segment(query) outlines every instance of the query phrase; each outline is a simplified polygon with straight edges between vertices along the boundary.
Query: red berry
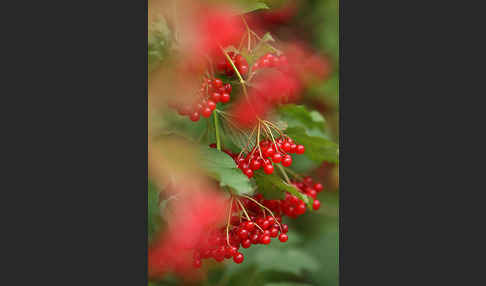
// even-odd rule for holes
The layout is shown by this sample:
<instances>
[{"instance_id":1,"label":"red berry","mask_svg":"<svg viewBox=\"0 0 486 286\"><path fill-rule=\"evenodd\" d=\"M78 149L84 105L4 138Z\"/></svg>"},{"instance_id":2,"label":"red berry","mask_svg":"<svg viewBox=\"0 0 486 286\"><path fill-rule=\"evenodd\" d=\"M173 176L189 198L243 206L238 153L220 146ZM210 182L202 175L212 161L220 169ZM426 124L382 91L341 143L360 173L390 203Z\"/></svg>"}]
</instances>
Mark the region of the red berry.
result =
<instances>
[{"instance_id":1,"label":"red berry","mask_svg":"<svg viewBox=\"0 0 486 286\"><path fill-rule=\"evenodd\" d=\"M267 58L263 58L261 62L261 66L264 67L268 67L270 63L270 62Z\"/></svg>"},{"instance_id":2,"label":"red berry","mask_svg":"<svg viewBox=\"0 0 486 286\"><path fill-rule=\"evenodd\" d=\"M313 208L314 210L318 210L320 207L320 201L318 200L314 200L313 204Z\"/></svg>"},{"instance_id":3,"label":"red berry","mask_svg":"<svg viewBox=\"0 0 486 286\"><path fill-rule=\"evenodd\" d=\"M258 233L254 233L256 234L252 234L250 237L250 241L251 239L252 244L258 244L260 240L260 235Z\"/></svg>"},{"instance_id":4,"label":"red berry","mask_svg":"<svg viewBox=\"0 0 486 286\"><path fill-rule=\"evenodd\" d=\"M289 155L285 155L281 163L283 166L288 167L292 164L292 157Z\"/></svg>"},{"instance_id":5,"label":"red berry","mask_svg":"<svg viewBox=\"0 0 486 286\"><path fill-rule=\"evenodd\" d=\"M193 266L196 268L200 268L202 264L201 260L199 259L197 259L193 261Z\"/></svg>"},{"instance_id":6,"label":"red berry","mask_svg":"<svg viewBox=\"0 0 486 286\"><path fill-rule=\"evenodd\" d=\"M257 159L255 159L251 161L250 166L253 171L254 171L258 170L261 166L261 161Z\"/></svg>"},{"instance_id":7,"label":"red berry","mask_svg":"<svg viewBox=\"0 0 486 286\"><path fill-rule=\"evenodd\" d=\"M290 152L291 148L291 143L287 142L284 142L282 146L282 149L286 152Z\"/></svg>"},{"instance_id":8,"label":"red berry","mask_svg":"<svg viewBox=\"0 0 486 286\"><path fill-rule=\"evenodd\" d=\"M282 233L287 233L288 231L288 225L284 224L280 225L282 226Z\"/></svg>"},{"instance_id":9,"label":"red berry","mask_svg":"<svg viewBox=\"0 0 486 286\"><path fill-rule=\"evenodd\" d=\"M200 116L198 112L195 112L190 115L190 120L193 120L191 121L197 122L200 118Z\"/></svg>"},{"instance_id":10,"label":"red berry","mask_svg":"<svg viewBox=\"0 0 486 286\"><path fill-rule=\"evenodd\" d=\"M304 179L304 183L308 185L311 185L313 181L313 180L310 176L306 176Z\"/></svg>"},{"instance_id":11,"label":"red berry","mask_svg":"<svg viewBox=\"0 0 486 286\"><path fill-rule=\"evenodd\" d=\"M228 250L228 252L232 255L230 256L234 256L238 251L238 248L234 246L231 246Z\"/></svg>"},{"instance_id":12,"label":"red berry","mask_svg":"<svg viewBox=\"0 0 486 286\"><path fill-rule=\"evenodd\" d=\"M248 230L247 230L243 228L244 229L239 229L237 235L238 233L238 235L241 239L245 239L247 238L249 234Z\"/></svg>"},{"instance_id":13,"label":"red berry","mask_svg":"<svg viewBox=\"0 0 486 286\"><path fill-rule=\"evenodd\" d=\"M315 199L317 195L317 191L313 189L310 189L310 190L306 192L308 196L313 197L311 198Z\"/></svg>"},{"instance_id":14,"label":"red berry","mask_svg":"<svg viewBox=\"0 0 486 286\"><path fill-rule=\"evenodd\" d=\"M269 216L268 218L267 216L267 220L270 224L274 224L275 222L275 218L271 216Z\"/></svg>"},{"instance_id":15,"label":"red berry","mask_svg":"<svg viewBox=\"0 0 486 286\"><path fill-rule=\"evenodd\" d=\"M214 79L213 81L213 85L215 88L219 88L223 86L223 82L219 79Z\"/></svg>"},{"instance_id":16,"label":"red berry","mask_svg":"<svg viewBox=\"0 0 486 286\"><path fill-rule=\"evenodd\" d=\"M253 231L254 227L255 229L255 225L252 221L248 221L245 226L245 229L250 232Z\"/></svg>"},{"instance_id":17,"label":"red berry","mask_svg":"<svg viewBox=\"0 0 486 286\"><path fill-rule=\"evenodd\" d=\"M226 93L230 94L232 90L232 88L231 83L230 85L229 83L225 85L224 88Z\"/></svg>"},{"instance_id":18,"label":"red berry","mask_svg":"<svg viewBox=\"0 0 486 286\"><path fill-rule=\"evenodd\" d=\"M207 107L203 109L201 114L202 114L203 117L207 118L211 116L212 112L212 110L208 107Z\"/></svg>"},{"instance_id":19,"label":"red berry","mask_svg":"<svg viewBox=\"0 0 486 286\"><path fill-rule=\"evenodd\" d=\"M261 238L260 242L263 244L269 244L271 241L271 239L269 235L263 235Z\"/></svg>"},{"instance_id":20,"label":"red berry","mask_svg":"<svg viewBox=\"0 0 486 286\"><path fill-rule=\"evenodd\" d=\"M214 92L213 94L212 92L211 98L215 103L219 102L221 99L221 94L216 92Z\"/></svg>"},{"instance_id":21,"label":"red berry","mask_svg":"<svg viewBox=\"0 0 486 286\"><path fill-rule=\"evenodd\" d=\"M291 144L291 148L289 152L291 153L295 153L296 152L297 146L296 144Z\"/></svg>"},{"instance_id":22,"label":"red berry","mask_svg":"<svg viewBox=\"0 0 486 286\"><path fill-rule=\"evenodd\" d=\"M233 261L238 264L242 263L244 261L244 257L242 253L237 252L233 257Z\"/></svg>"},{"instance_id":23,"label":"red berry","mask_svg":"<svg viewBox=\"0 0 486 286\"><path fill-rule=\"evenodd\" d=\"M274 238L274 237L278 237L277 236L279 232L280 231L276 228L272 227L270 230L270 236Z\"/></svg>"},{"instance_id":24,"label":"red berry","mask_svg":"<svg viewBox=\"0 0 486 286\"><path fill-rule=\"evenodd\" d=\"M241 75L244 76L248 73L249 68L247 64L243 65L240 65L240 67L238 69Z\"/></svg>"},{"instance_id":25,"label":"red berry","mask_svg":"<svg viewBox=\"0 0 486 286\"><path fill-rule=\"evenodd\" d=\"M272 164L268 164L264 166L264 172L267 174L272 174L274 170L274 168Z\"/></svg>"},{"instance_id":26,"label":"red berry","mask_svg":"<svg viewBox=\"0 0 486 286\"><path fill-rule=\"evenodd\" d=\"M286 242L288 239L288 235L284 233L281 233L279 236L279 240L282 242Z\"/></svg>"},{"instance_id":27,"label":"red berry","mask_svg":"<svg viewBox=\"0 0 486 286\"><path fill-rule=\"evenodd\" d=\"M270 227L271 224L270 224L268 220L264 220L262 223L261 225L260 223L261 228L265 230Z\"/></svg>"},{"instance_id":28,"label":"red berry","mask_svg":"<svg viewBox=\"0 0 486 286\"><path fill-rule=\"evenodd\" d=\"M275 153L274 147L273 149L271 146L267 148L264 153L265 157L272 157Z\"/></svg>"},{"instance_id":29,"label":"red berry","mask_svg":"<svg viewBox=\"0 0 486 286\"><path fill-rule=\"evenodd\" d=\"M272 157L272 161L275 163L280 163L282 159L282 154L280 153L275 153Z\"/></svg>"},{"instance_id":30,"label":"red berry","mask_svg":"<svg viewBox=\"0 0 486 286\"><path fill-rule=\"evenodd\" d=\"M314 189L318 192L322 191L323 189L323 185L321 183L317 183L314 185Z\"/></svg>"},{"instance_id":31,"label":"red berry","mask_svg":"<svg viewBox=\"0 0 486 286\"><path fill-rule=\"evenodd\" d=\"M305 151L305 147L302 145L297 145L296 149L296 153L299 154L303 154Z\"/></svg>"},{"instance_id":32,"label":"red berry","mask_svg":"<svg viewBox=\"0 0 486 286\"><path fill-rule=\"evenodd\" d=\"M212 111L215 110L216 106L216 103L213 101L209 100L207 103L208 108Z\"/></svg>"},{"instance_id":33,"label":"red berry","mask_svg":"<svg viewBox=\"0 0 486 286\"><path fill-rule=\"evenodd\" d=\"M248 168L244 169L244 174L249 178L253 177L254 173L252 169L251 168Z\"/></svg>"},{"instance_id":34,"label":"red berry","mask_svg":"<svg viewBox=\"0 0 486 286\"><path fill-rule=\"evenodd\" d=\"M241 244L243 248L249 248L251 245L251 240L247 238L248 239L243 240Z\"/></svg>"},{"instance_id":35,"label":"red berry","mask_svg":"<svg viewBox=\"0 0 486 286\"><path fill-rule=\"evenodd\" d=\"M225 103L229 101L230 99L230 95L228 93L224 93L221 95L221 99L220 99L222 103Z\"/></svg>"},{"instance_id":36,"label":"red berry","mask_svg":"<svg viewBox=\"0 0 486 286\"><path fill-rule=\"evenodd\" d=\"M304 214L306 210L306 207L305 202L304 204L303 202L299 204L295 210L295 213L299 215Z\"/></svg>"}]
</instances>

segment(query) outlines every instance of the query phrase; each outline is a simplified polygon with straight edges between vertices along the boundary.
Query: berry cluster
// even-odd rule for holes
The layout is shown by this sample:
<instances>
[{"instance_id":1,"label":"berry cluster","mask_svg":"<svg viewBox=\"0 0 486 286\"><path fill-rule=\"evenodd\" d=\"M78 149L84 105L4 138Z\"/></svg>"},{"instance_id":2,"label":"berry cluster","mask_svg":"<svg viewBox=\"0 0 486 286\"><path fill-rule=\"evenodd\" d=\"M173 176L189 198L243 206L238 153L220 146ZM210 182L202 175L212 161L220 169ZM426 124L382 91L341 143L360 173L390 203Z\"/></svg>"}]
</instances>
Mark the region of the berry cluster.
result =
<instances>
[{"instance_id":1,"label":"berry cluster","mask_svg":"<svg viewBox=\"0 0 486 286\"><path fill-rule=\"evenodd\" d=\"M268 245L272 238L278 238L282 242L288 241L288 226L281 223L282 219L280 215L272 216L256 203L250 199L244 198L239 198L240 202L245 208L250 220L242 221L240 214L241 209L239 205L234 203L232 207L232 215L229 223L228 230L224 227L211 231L205 239L203 239L196 249L193 256L193 266L197 268L201 266L203 259L212 258L218 262L232 258L234 262L238 264L243 262L244 258L243 254L237 250L241 247L248 248L252 245L259 244ZM263 199L261 195L257 195L252 199L259 202L261 206L265 202L270 202Z\"/></svg>"},{"instance_id":2,"label":"berry cluster","mask_svg":"<svg viewBox=\"0 0 486 286\"><path fill-rule=\"evenodd\" d=\"M305 153L305 147L302 145L298 145L290 138L279 137L273 144L271 140L265 140L260 142L260 146L256 146L250 151L246 157L240 156L235 156L233 157L238 166L243 172L246 175L250 178L254 175L254 172L262 167L265 174L272 174L274 170L273 163L280 163L285 167L289 167L292 163L292 153L301 154Z\"/></svg>"},{"instance_id":3,"label":"berry cluster","mask_svg":"<svg viewBox=\"0 0 486 286\"><path fill-rule=\"evenodd\" d=\"M287 193L285 195L285 199L279 200L263 200L260 196L261 203L272 211L276 215L281 216L285 215L291 218L296 218L301 215L305 213L307 208L305 202L294 195ZM314 200L313 205L313 210L318 210L320 207L320 201L311 196ZM316 185L318 189L322 190L322 185L319 183L314 185ZM299 188L302 193L308 196L310 196L308 193ZM292 183L297 187L297 181ZM305 188L311 188L304 185L302 186ZM317 188L312 188L315 192L316 189ZM305 177L308 178L312 180L310 177ZM257 199L260 195L257 195Z\"/></svg>"},{"instance_id":4,"label":"berry cluster","mask_svg":"<svg viewBox=\"0 0 486 286\"><path fill-rule=\"evenodd\" d=\"M293 184L300 190L307 195L313 198L314 199L316 199L317 194L323 190L323 185L320 183L315 183L311 177L307 176L301 182L297 181L292 181Z\"/></svg>"},{"instance_id":5,"label":"berry cluster","mask_svg":"<svg viewBox=\"0 0 486 286\"><path fill-rule=\"evenodd\" d=\"M288 64L287 57L284 55L278 56L274 54L270 53L268 53L258 59L253 66L252 69L254 71L261 68L273 67L276 68L286 68Z\"/></svg>"},{"instance_id":6,"label":"berry cluster","mask_svg":"<svg viewBox=\"0 0 486 286\"><path fill-rule=\"evenodd\" d=\"M279 200L265 200L262 194L257 194L251 198L237 198L239 203L234 202L231 207L231 215L227 227L223 227L210 231L206 237L199 243L195 250L193 257L193 266L199 268L202 264L202 259L207 259L212 258L218 262L232 258L234 262L238 264L243 262L244 258L243 254L239 251L240 247L248 248L252 245L259 244L267 245L271 242L272 238L278 238L279 241L284 242L288 241L288 225L282 223L282 216L286 215L291 218L295 218L305 213L306 209L305 203L294 195L286 193L285 199ZM306 177L302 182L296 181L292 182L301 192L315 199L316 194L324 189L321 183L314 183L310 177ZM314 199L313 209L318 210L320 206L320 202ZM242 206L246 211L242 213ZM248 217L242 215L247 213ZM244 222L242 217L247 219ZM268 211L272 212L271 216Z\"/></svg>"},{"instance_id":7,"label":"berry cluster","mask_svg":"<svg viewBox=\"0 0 486 286\"><path fill-rule=\"evenodd\" d=\"M196 101L192 104L186 105L181 105L175 106L178 110L178 114L185 116L189 116L190 120L195 122L199 120L201 115L206 118L210 117L212 113L215 109L218 102L227 103L230 99L230 95L232 88L231 83L224 84L221 79L216 78L214 79L206 79L202 84L201 88L198 93L198 97Z\"/></svg>"},{"instance_id":8,"label":"berry cluster","mask_svg":"<svg viewBox=\"0 0 486 286\"><path fill-rule=\"evenodd\" d=\"M230 57L238 71L242 76L246 76L248 72L249 68L249 66L245 58L239 54L235 54L234 52L228 52L229 57ZM231 64L228 59L225 57L219 60L215 68L219 71L217 72L223 73L230 77L235 75L235 73L233 68Z\"/></svg>"}]
</instances>

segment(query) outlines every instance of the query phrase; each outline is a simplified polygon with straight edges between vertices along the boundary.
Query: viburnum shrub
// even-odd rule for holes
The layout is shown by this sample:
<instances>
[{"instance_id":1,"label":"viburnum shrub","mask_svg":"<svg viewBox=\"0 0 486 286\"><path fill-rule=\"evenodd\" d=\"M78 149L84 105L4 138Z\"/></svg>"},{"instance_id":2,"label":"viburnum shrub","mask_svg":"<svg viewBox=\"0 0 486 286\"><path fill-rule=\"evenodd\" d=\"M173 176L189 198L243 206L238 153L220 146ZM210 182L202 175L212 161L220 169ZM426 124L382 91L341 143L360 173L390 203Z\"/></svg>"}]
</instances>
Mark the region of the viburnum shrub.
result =
<instances>
[{"instance_id":1,"label":"viburnum shrub","mask_svg":"<svg viewBox=\"0 0 486 286\"><path fill-rule=\"evenodd\" d=\"M167 229L158 231L149 248L149 268L151 276L160 276L171 271L186 277L204 265L206 259L221 262L228 260L240 265L246 258L242 250L257 245L269 245L272 241L289 242L289 227L286 221L320 209L322 205L317 195L324 190L323 184L294 170L294 163L305 159L318 165L337 161L337 145L327 137L322 114L298 104L311 79L326 79L328 66L326 60L300 44L279 42L269 33L260 33L260 27L253 27L246 15L205 7L197 7L190 26L194 32L193 49L189 54L184 54L184 35L169 36L178 42L168 50L178 55L164 71L169 74L171 69L177 71L176 81L166 81L165 88L172 87L175 92L167 93L165 100L170 109L162 112L168 119L158 137L177 134L191 143L199 157L192 162L184 162L185 151L172 155L166 146L162 148L173 161L161 167L155 159L151 175L168 191L161 197L167 210L176 209L175 213L166 216ZM195 173L210 181L186 187ZM149 155L156 153L157 140L153 139L149 142ZM197 170L179 171L197 164ZM193 63L197 63L195 68L183 68ZM170 25L177 32L176 21ZM210 195L204 197L208 188Z\"/></svg>"}]
</instances>

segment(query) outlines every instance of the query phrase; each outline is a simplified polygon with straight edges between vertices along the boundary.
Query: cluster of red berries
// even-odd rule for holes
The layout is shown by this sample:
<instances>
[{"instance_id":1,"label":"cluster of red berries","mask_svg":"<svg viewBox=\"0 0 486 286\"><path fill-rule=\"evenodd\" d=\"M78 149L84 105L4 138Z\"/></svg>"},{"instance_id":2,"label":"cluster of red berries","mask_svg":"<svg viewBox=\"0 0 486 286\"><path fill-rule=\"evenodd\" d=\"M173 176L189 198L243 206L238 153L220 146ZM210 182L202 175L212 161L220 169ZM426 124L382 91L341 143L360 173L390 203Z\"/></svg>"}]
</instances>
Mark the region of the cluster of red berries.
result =
<instances>
[{"instance_id":1,"label":"cluster of red berries","mask_svg":"<svg viewBox=\"0 0 486 286\"><path fill-rule=\"evenodd\" d=\"M240 203L245 209L250 219L242 222L241 213L241 206L235 202L233 203L228 228L224 227L211 231L197 246L193 256L193 266L199 268L202 264L202 259L207 259L212 258L218 262L232 258L234 262L238 264L244 262L244 255L239 251L240 247L248 248L252 245L259 244L268 245L272 238L278 238L282 242L288 241L288 225L282 223L282 216L286 215L291 218L295 218L305 213L306 209L305 203L294 195L286 193L285 199L279 200L265 200L262 194L256 194L252 199L244 198L239 198ZM303 181L292 181L293 184L303 193L314 198L313 209L317 211L320 207L320 202L315 199L316 194L324 189L322 184L313 182L312 178L306 176ZM269 214L268 210L272 211L272 215Z\"/></svg>"},{"instance_id":2,"label":"cluster of red berries","mask_svg":"<svg viewBox=\"0 0 486 286\"><path fill-rule=\"evenodd\" d=\"M240 54L236 54L233 52L228 52L229 57L230 57L238 71L242 76L246 76L248 72L249 68L249 66L245 58ZM230 62L226 57L224 57L219 60L215 68L219 71L218 72L226 74L228 76L234 76L235 73L233 67Z\"/></svg>"},{"instance_id":3,"label":"cluster of red berries","mask_svg":"<svg viewBox=\"0 0 486 286\"><path fill-rule=\"evenodd\" d=\"M311 177L308 176L303 179L303 181L292 181L292 185L293 184L301 191L305 194L313 198L314 199L316 199L317 194L321 192L324 189L322 184L320 183L315 183Z\"/></svg>"},{"instance_id":4,"label":"cluster of red berries","mask_svg":"<svg viewBox=\"0 0 486 286\"><path fill-rule=\"evenodd\" d=\"M258 59L254 64L252 68L253 71L257 70L257 69L270 67L279 68L286 68L288 65L287 57L284 55L278 56L274 54L270 53L268 53Z\"/></svg>"},{"instance_id":5,"label":"cluster of red berries","mask_svg":"<svg viewBox=\"0 0 486 286\"><path fill-rule=\"evenodd\" d=\"M270 215L254 202L245 198L239 198L251 220L242 221L240 214L240 207L235 202L233 205L233 214L231 218L228 233L226 231L226 227L211 231L205 239L199 244L194 253L193 258L193 266L199 268L202 263L202 259L212 258L220 263L225 259L231 259L238 264L243 262L244 258L243 254L237 250L241 247L248 248L252 245L259 244L268 245L272 238L278 237L279 241L284 242L288 241L288 225L282 224L282 220L281 216L275 215L275 217ZM257 195L254 199L263 202L262 195Z\"/></svg>"},{"instance_id":6,"label":"cluster of red berries","mask_svg":"<svg viewBox=\"0 0 486 286\"><path fill-rule=\"evenodd\" d=\"M250 151L246 157L241 157L235 156L233 157L238 166L243 172L246 175L250 178L254 175L254 172L262 167L265 174L272 174L274 170L274 167L272 163L280 163L285 167L291 166L292 162L292 153L301 154L305 153L305 146L296 144L291 138L279 137L274 144L271 140L265 140L261 142L259 148L256 146Z\"/></svg>"},{"instance_id":7,"label":"cluster of red berries","mask_svg":"<svg viewBox=\"0 0 486 286\"><path fill-rule=\"evenodd\" d=\"M262 204L268 208L276 215L281 216L285 215L291 218L296 218L301 215L305 213L307 208L305 202L294 195L287 193L285 195L285 199L279 200L265 200L259 195L255 198L259 198ZM304 194L313 198L313 209L317 211L320 207L320 201L316 199L316 195L312 196L305 191L299 188L297 185L302 183L293 181L293 184ZM303 183L303 188L311 189L317 192L316 190L319 189L319 193L323 188L321 183L316 183L314 187L309 187ZM306 177L307 181L308 179L312 180L310 177Z\"/></svg>"},{"instance_id":8,"label":"cluster of red berries","mask_svg":"<svg viewBox=\"0 0 486 286\"><path fill-rule=\"evenodd\" d=\"M206 118L210 117L212 113L215 109L218 102L227 103L230 99L230 95L232 88L231 83L224 84L221 79L216 78L214 79L206 79L202 84L201 88L198 93L198 97L196 101L192 105L188 105L176 106L179 114L185 116L189 116L190 120L195 122L199 120L201 115Z\"/></svg>"}]
</instances>

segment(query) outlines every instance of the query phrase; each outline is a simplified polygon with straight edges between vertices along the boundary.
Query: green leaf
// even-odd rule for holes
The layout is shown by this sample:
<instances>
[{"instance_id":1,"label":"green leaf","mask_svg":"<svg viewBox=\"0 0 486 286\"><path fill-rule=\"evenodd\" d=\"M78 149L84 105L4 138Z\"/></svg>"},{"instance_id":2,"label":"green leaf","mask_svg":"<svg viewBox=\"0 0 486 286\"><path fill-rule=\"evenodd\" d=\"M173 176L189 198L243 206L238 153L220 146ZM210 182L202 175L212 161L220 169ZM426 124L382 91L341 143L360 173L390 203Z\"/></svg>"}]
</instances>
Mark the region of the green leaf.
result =
<instances>
[{"instance_id":1,"label":"green leaf","mask_svg":"<svg viewBox=\"0 0 486 286\"><path fill-rule=\"evenodd\" d=\"M159 193L156 188L154 184L149 180L148 185L148 239L150 244L151 240L158 231L160 227L160 223L161 219L160 217L159 200Z\"/></svg>"},{"instance_id":2,"label":"green leaf","mask_svg":"<svg viewBox=\"0 0 486 286\"><path fill-rule=\"evenodd\" d=\"M292 273L296 275L300 274L302 270L316 271L319 269L319 265L317 261L311 256L305 252L299 249L292 248L288 249L276 248L268 248L264 251L260 251L255 254L256 255L255 259L258 265L260 265L262 271L268 270L285 272Z\"/></svg>"},{"instance_id":3,"label":"green leaf","mask_svg":"<svg viewBox=\"0 0 486 286\"><path fill-rule=\"evenodd\" d=\"M263 34L265 35L260 39L264 42L275 42L274 38L272 37L270 32L266 32L268 33Z\"/></svg>"},{"instance_id":4,"label":"green leaf","mask_svg":"<svg viewBox=\"0 0 486 286\"><path fill-rule=\"evenodd\" d=\"M262 194L266 199L281 199L285 198L285 192L288 192L294 195L306 203L307 206L311 211L312 207L313 199L302 193L294 186L286 183L284 180L274 173L269 175L265 174L260 170L257 170L254 175L258 188L258 192Z\"/></svg>"},{"instance_id":5,"label":"green leaf","mask_svg":"<svg viewBox=\"0 0 486 286\"><path fill-rule=\"evenodd\" d=\"M170 30L164 17L160 17L149 25L148 37L148 59L149 71L151 71L158 67L167 57L169 50L171 46L171 39L172 35Z\"/></svg>"},{"instance_id":6,"label":"green leaf","mask_svg":"<svg viewBox=\"0 0 486 286\"><path fill-rule=\"evenodd\" d=\"M306 107L302 105L289 104L283 106L278 109L278 113L281 120L287 122L288 127L304 127L309 134L310 135L325 138L329 138L325 132L325 126L326 122L323 116L319 112L315 111L309 111Z\"/></svg>"},{"instance_id":7,"label":"green leaf","mask_svg":"<svg viewBox=\"0 0 486 286\"><path fill-rule=\"evenodd\" d=\"M320 137L314 136L309 135L306 130L302 127L294 127L286 129L285 133L293 139L294 139L296 143L305 145L305 151L304 155L310 159L318 163L322 163L324 161L335 163L338 161L338 145L328 139Z\"/></svg>"},{"instance_id":8,"label":"green leaf","mask_svg":"<svg viewBox=\"0 0 486 286\"><path fill-rule=\"evenodd\" d=\"M254 2L252 3L248 1L244 1L246 2L240 6L242 6L241 13L243 14L252 12L257 10L264 9L269 9L268 5L264 3L260 2Z\"/></svg>"},{"instance_id":9,"label":"green leaf","mask_svg":"<svg viewBox=\"0 0 486 286\"><path fill-rule=\"evenodd\" d=\"M257 170L254 174L255 181L258 188L258 192L262 194L265 199L285 199L285 192L280 184L282 181L282 179L273 173L269 175L265 174L260 170Z\"/></svg>"},{"instance_id":10,"label":"green leaf","mask_svg":"<svg viewBox=\"0 0 486 286\"><path fill-rule=\"evenodd\" d=\"M251 66L259 59L259 58L268 53L276 53L275 49L268 43L276 41L274 39L268 31L262 38L261 40L255 48L250 52L246 49L242 49L240 52L241 54L246 60L250 67Z\"/></svg>"},{"instance_id":11,"label":"green leaf","mask_svg":"<svg viewBox=\"0 0 486 286\"><path fill-rule=\"evenodd\" d=\"M251 195L253 192L250 182L247 176L243 174L241 170L237 168L237 166L233 159L225 153L214 148L202 147L201 150L203 167L209 176L219 181L221 187L230 187L239 195Z\"/></svg>"}]
</instances>

